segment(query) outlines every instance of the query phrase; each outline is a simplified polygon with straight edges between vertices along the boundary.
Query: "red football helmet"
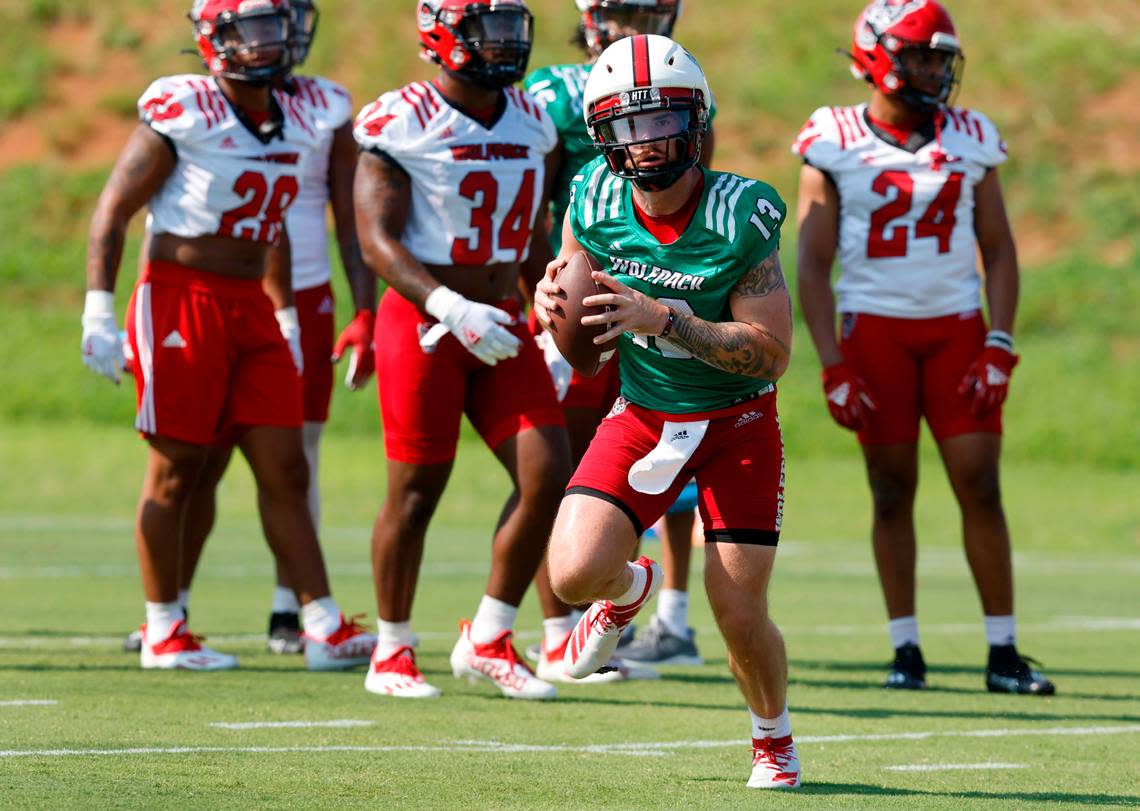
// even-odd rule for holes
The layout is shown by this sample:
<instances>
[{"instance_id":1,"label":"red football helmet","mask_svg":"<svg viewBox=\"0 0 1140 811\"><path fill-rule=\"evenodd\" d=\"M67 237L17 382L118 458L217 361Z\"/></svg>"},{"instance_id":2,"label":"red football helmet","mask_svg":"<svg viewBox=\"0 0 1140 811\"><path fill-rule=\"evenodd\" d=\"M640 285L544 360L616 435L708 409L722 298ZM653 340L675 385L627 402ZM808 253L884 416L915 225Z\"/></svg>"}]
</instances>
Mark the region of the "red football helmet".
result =
<instances>
[{"instance_id":1,"label":"red football helmet","mask_svg":"<svg viewBox=\"0 0 1140 811\"><path fill-rule=\"evenodd\" d=\"M290 68L290 13L286 0L196 0L189 16L193 24L199 54L211 74L236 80L264 84Z\"/></svg>"},{"instance_id":2,"label":"red football helmet","mask_svg":"<svg viewBox=\"0 0 1140 811\"><path fill-rule=\"evenodd\" d=\"M581 14L580 27L588 52L595 57L620 38L636 34L653 34L670 37L680 10L681 0L574 0Z\"/></svg>"},{"instance_id":3,"label":"red football helmet","mask_svg":"<svg viewBox=\"0 0 1140 811\"><path fill-rule=\"evenodd\" d=\"M950 15L937 0L874 0L858 17L854 28L852 74L865 80L886 95L895 95L916 109L930 111L947 102L958 85L964 60Z\"/></svg>"},{"instance_id":4,"label":"red football helmet","mask_svg":"<svg viewBox=\"0 0 1140 811\"><path fill-rule=\"evenodd\" d=\"M499 89L515 83L524 76L531 49L533 30L533 17L522 0L419 0L417 19L423 58L440 65L449 73L486 89Z\"/></svg>"}]
</instances>

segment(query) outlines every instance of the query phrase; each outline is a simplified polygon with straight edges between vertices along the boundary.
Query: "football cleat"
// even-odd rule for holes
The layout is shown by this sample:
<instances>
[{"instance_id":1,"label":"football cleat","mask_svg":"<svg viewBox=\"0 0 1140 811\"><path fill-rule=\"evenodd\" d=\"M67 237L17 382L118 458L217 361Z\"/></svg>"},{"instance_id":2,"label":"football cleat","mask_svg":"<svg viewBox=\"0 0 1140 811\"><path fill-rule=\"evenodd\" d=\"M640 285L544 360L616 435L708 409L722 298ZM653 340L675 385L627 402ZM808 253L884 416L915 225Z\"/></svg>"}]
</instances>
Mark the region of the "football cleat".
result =
<instances>
[{"instance_id":1,"label":"football cleat","mask_svg":"<svg viewBox=\"0 0 1140 811\"><path fill-rule=\"evenodd\" d=\"M137 629L132 631L123 639L121 647L124 652L131 653L140 653L142 646L142 634L141 630Z\"/></svg>"},{"instance_id":2,"label":"football cleat","mask_svg":"<svg viewBox=\"0 0 1140 811\"><path fill-rule=\"evenodd\" d=\"M369 663L376 645L377 638L351 619L346 620L342 613L340 620L340 627L324 639L319 639L307 634L303 634L306 666L309 671L328 671L343 670Z\"/></svg>"},{"instance_id":3,"label":"football cleat","mask_svg":"<svg viewBox=\"0 0 1140 811\"><path fill-rule=\"evenodd\" d=\"M140 628L141 636L140 663L143 669L174 669L203 671L228 670L238 668L238 661L235 656L215 651L201 644L202 638L189 633L185 620L177 620L166 639L152 645L146 641L146 624Z\"/></svg>"},{"instance_id":4,"label":"football cleat","mask_svg":"<svg viewBox=\"0 0 1140 811\"><path fill-rule=\"evenodd\" d=\"M413 648L405 645L398 648L385 659L378 659L379 647L374 651L365 681L365 689L375 694L407 698L434 698L440 696L440 690L426 682L424 677L417 667Z\"/></svg>"},{"instance_id":5,"label":"football cleat","mask_svg":"<svg viewBox=\"0 0 1140 811\"><path fill-rule=\"evenodd\" d=\"M631 680L648 680L660 678L660 674L652 668L625 660L615 655L600 669L582 679L576 679L566 674L565 661L565 651L570 639L570 633L556 646L548 648L545 639L540 645L540 656L536 670L539 678L548 682L591 683L608 683Z\"/></svg>"},{"instance_id":6,"label":"football cleat","mask_svg":"<svg viewBox=\"0 0 1140 811\"><path fill-rule=\"evenodd\" d=\"M557 692L553 686L537 677L534 672L518 655L512 644L512 631L504 630L490 643L474 643L470 638L471 623L467 620L460 620L460 636L449 658L453 673L457 678L466 676L472 683L478 679L485 679L496 685L504 695L511 698L530 699L554 699Z\"/></svg>"},{"instance_id":7,"label":"football cleat","mask_svg":"<svg viewBox=\"0 0 1140 811\"><path fill-rule=\"evenodd\" d=\"M656 665L671 665L698 666L703 664L703 660L699 654L694 641L695 632L691 627L687 638L678 636L670 631L656 615L651 618L648 628L640 636L624 647L619 644L618 650L621 657L627 660Z\"/></svg>"},{"instance_id":8,"label":"football cleat","mask_svg":"<svg viewBox=\"0 0 1140 811\"><path fill-rule=\"evenodd\" d=\"M620 651L635 641L635 636L637 627L636 623L631 623L624 628L619 636L618 649Z\"/></svg>"},{"instance_id":9,"label":"football cleat","mask_svg":"<svg viewBox=\"0 0 1140 811\"><path fill-rule=\"evenodd\" d=\"M895 657L886 680L882 686L887 689L899 689L918 690L926 688L925 676L926 666L919 646L912 643L907 643L895 649Z\"/></svg>"},{"instance_id":10,"label":"football cleat","mask_svg":"<svg viewBox=\"0 0 1140 811\"><path fill-rule=\"evenodd\" d=\"M593 602L571 633L564 657L565 671L571 678L582 679L605 667L615 652L622 631L639 611L660 589L662 578L661 566L643 555L634 563L647 571L646 583L641 595L632 604L616 606L609 600Z\"/></svg>"},{"instance_id":11,"label":"football cleat","mask_svg":"<svg viewBox=\"0 0 1140 811\"><path fill-rule=\"evenodd\" d=\"M746 784L750 788L786 789L798 788L800 784L800 764L793 739L790 735L782 738L753 739L753 764L750 778Z\"/></svg>"},{"instance_id":12,"label":"football cleat","mask_svg":"<svg viewBox=\"0 0 1140 811\"><path fill-rule=\"evenodd\" d=\"M986 685L989 692L1036 695L1055 695L1055 685L1040 672L1029 667L1030 663L1040 668L1040 663L1031 658L1020 655L1013 644L1012 645L990 646L986 674Z\"/></svg>"},{"instance_id":13,"label":"football cleat","mask_svg":"<svg viewBox=\"0 0 1140 811\"><path fill-rule=\"evenodd\" d=\"M269 624L267 647L270 652L277 654L298 654L303 652L304 645L298 613L293 612L275 612L270 615Z\"/></svg>"}]
</instances>

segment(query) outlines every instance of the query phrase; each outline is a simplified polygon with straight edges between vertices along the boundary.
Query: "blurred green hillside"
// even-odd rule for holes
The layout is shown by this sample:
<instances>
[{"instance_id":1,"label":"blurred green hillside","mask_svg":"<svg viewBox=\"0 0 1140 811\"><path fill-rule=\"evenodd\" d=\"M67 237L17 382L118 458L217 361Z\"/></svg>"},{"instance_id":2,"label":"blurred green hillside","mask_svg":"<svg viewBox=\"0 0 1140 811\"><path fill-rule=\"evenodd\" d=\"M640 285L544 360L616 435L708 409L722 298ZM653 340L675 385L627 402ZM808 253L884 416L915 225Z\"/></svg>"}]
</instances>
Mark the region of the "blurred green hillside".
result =
<instances>
[{"instance_id":1,"label":"blurred green hillside","mask_svg":"<svg viewBox=\"0 0 1140 811\"><path fill-rule=\"evenodd\" d=\"M1140 405L1140 183L1140 3L1116 0L1088 5L1061 0L950 3L968 59L959 104L984 110L997 123L1010 146L1011 162L1001 171L1025 269L1017 339L1022 356L1008 410L1006 447L1013 457L1136 469ZM151 0L32 0L0 4L0 46L12 60L0 91L0 303L5 336L0 343L0 420L108 420L129 427L134 399L127 385L117 390L83 370L78 353L86 226L94 199L134 119L134 100L155 75L198 70L197 58L179 53L192 45L185 15L189 1ZM703 62L719 104L716 166L764 178L776 186L793 207L798 164L787 148L801 124L817 105L852 103L867 96L834 49L847 47L859 1L686 0L676 35ZM307 71L327 75L348 85L359 107L384 90L433 73L417 56L412 0L318 0L323 16ZM781 409L790 453L850 452L851 440L827 419L818 385L818 367L805 330L799 329L794 364L783 384ZM570 41L577 15L571 0L532 0L538 35L531 66L579 59ZM332 431L377 431L373 393L335 394ZM119 287L120 309L125 308L137 251L131 243ZM795 231L789 226L784 243L785 268L794 277Z\"/></svg>"}]
</instances>

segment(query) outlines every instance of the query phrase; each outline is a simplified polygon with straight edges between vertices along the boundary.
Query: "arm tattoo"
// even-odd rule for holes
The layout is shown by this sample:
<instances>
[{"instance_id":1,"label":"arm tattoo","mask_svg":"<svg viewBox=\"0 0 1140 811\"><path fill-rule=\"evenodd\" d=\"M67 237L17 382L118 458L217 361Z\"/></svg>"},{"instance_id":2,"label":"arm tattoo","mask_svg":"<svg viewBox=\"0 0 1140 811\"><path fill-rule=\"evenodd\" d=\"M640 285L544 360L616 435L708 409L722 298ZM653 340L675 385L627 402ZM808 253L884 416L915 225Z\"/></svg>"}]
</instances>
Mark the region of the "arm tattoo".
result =
<instances>
[{"instance_id":1,"label":"arm tattoo","mask_svg":"<svg viewBox=\"0 0 1140 811\"><path fill-rule=\"evenodd\" d=\"M779 259L778 251L773 250L771 254L746 273L739 281L733 291L734 295L742 297L762 297L786 288L785 281Z\"/></svg>"},{"instance_id":2,"label":"arm tattoo","mask_svg":"<svg viewBox=\"0 0 1140 811\"><path fill-rule=\"evenodd\" d=\"M712 323L691 315L676 313L674 326L668 340L713 367L735 374L773 380L781 356L786 354L788 350L784 343L767 330L760 327L739 322Z\"/></svg>"},{"instance_id":3,"label":"arm tattoo","mask_svg":"<svg viewBox=\"0 0 1140 811\"><path fill-rule=\"evenodd\" d=\"M766 379L776 378L777 367L789 355L789 347L771 331L760 325L740 322L711 323L692 315L676 313L673 330L668 340L691 353L695 357L716 368L736 374ZM743 276L732 291L733 297L760 298L787 289L777 251L773 252Z\"/></svg>"}]
</instances>

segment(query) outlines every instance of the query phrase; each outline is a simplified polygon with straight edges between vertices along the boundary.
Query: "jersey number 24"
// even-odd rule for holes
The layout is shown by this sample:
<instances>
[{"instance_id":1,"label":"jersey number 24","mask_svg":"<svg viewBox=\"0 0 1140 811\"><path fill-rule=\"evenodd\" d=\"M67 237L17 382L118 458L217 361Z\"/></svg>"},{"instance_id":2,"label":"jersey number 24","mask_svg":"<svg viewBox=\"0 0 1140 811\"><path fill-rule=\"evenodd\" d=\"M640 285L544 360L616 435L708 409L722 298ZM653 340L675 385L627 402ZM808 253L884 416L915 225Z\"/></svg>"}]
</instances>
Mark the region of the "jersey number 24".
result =
<instances>
[{"instance_id":1,"label":"jersey number 24","mask_svg":"<svg viewBox=\"0 0 1140 811\"><path fill-rule=\"evenodd\" d=\"M886 170L876 176L871 185L872 191L887 198L894 189L894 198L871 213L867 249L868 258L906 257L908 249L909 228L905 223L888 228L890 222L911 213L914 180L906 171ZM914 239L936 237L940 254L949 253L953 229L956 223L956 207L960 197L964 172L951 172L941 189L914 225Z\"/></svg>"}]
</instances>

